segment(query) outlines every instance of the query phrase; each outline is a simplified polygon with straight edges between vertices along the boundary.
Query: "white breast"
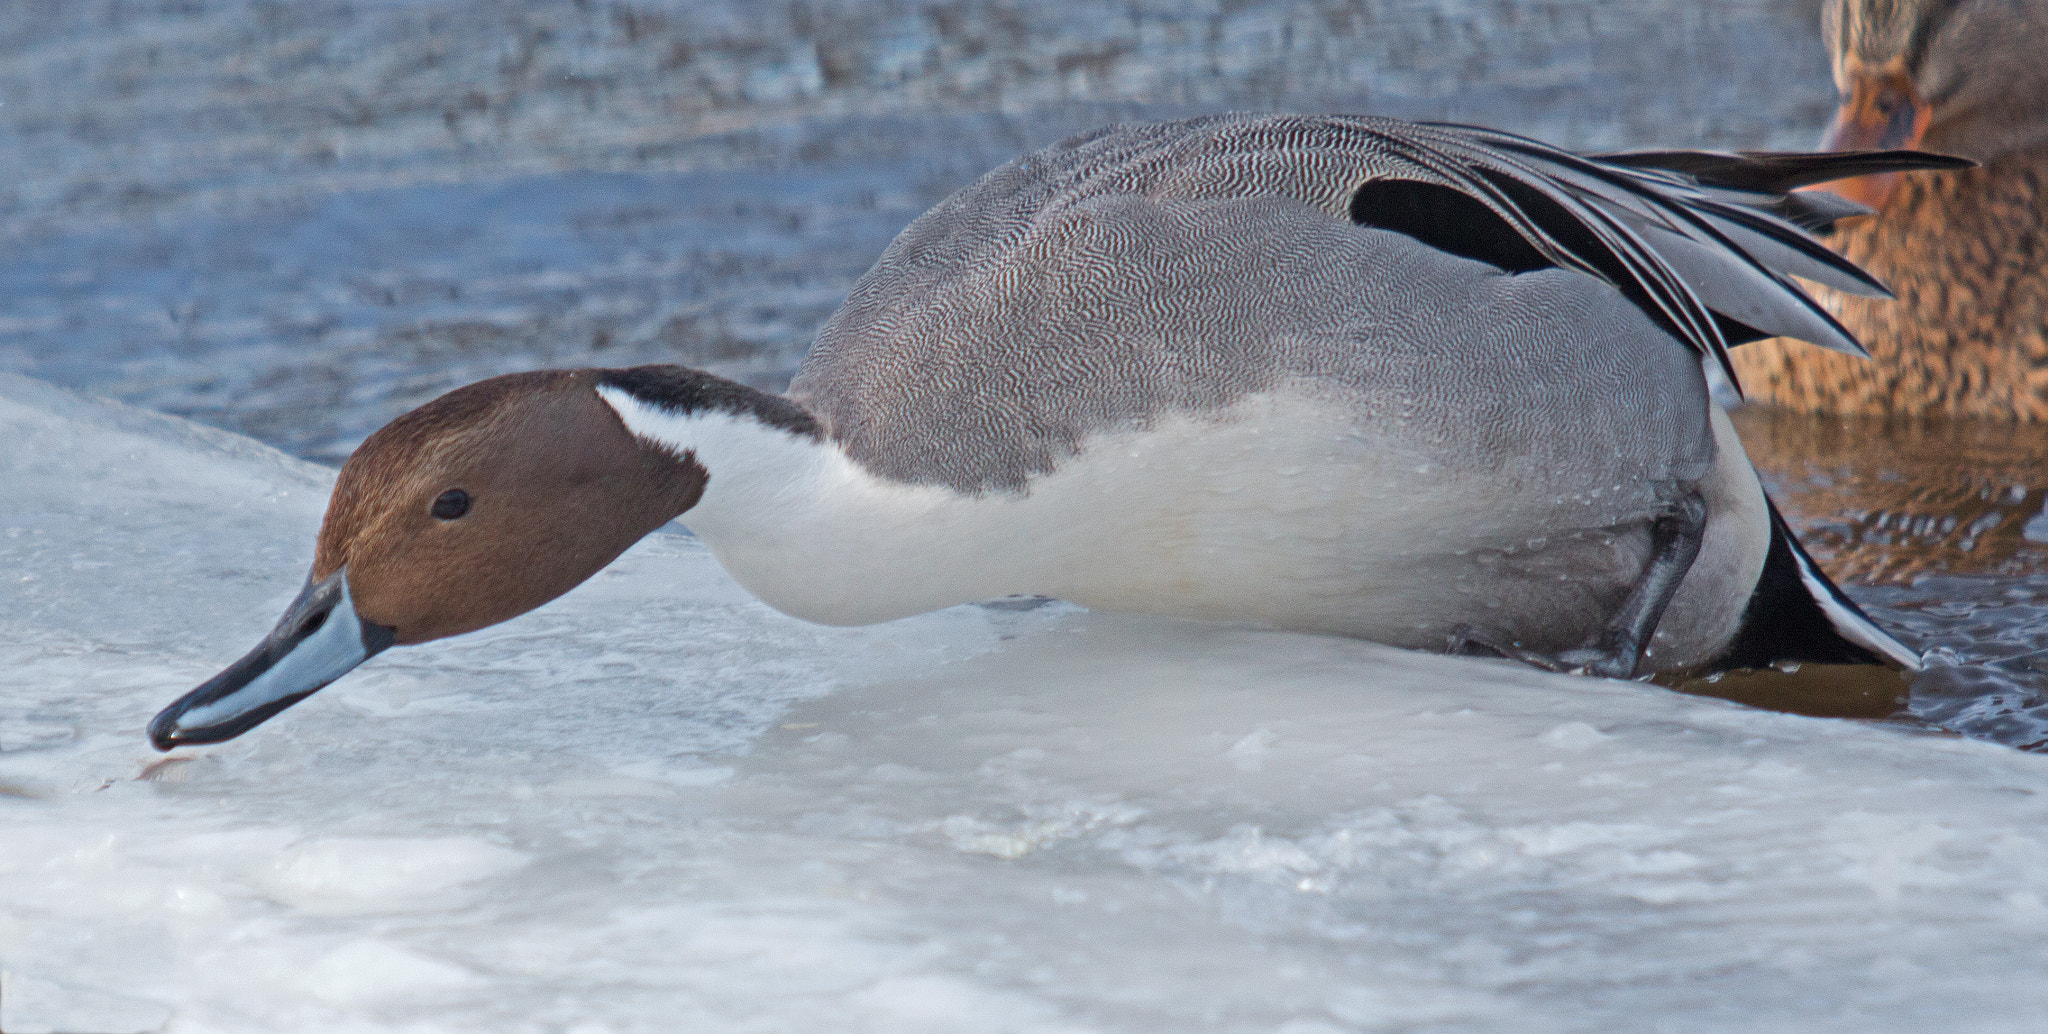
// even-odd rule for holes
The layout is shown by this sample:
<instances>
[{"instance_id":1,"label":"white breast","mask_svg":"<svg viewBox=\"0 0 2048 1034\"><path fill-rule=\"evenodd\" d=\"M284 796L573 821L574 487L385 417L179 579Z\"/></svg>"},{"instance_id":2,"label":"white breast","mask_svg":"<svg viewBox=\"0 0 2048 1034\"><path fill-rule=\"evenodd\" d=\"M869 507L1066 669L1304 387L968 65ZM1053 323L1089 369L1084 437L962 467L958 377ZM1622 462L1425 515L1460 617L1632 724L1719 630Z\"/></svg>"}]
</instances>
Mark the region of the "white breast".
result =
<instances>
[{"instance_id":1,"label":"white breast","mask_svg":"<svg viewBox=\"0 0 2048 1034\"><path fill-rule=\"evenodd\" d=\"M781 611L822 623L859 625L1007 594L1043 594L1102 609L1245 621L1436 648L1459 620L1486 624L1505 609L1579 627L1602 619L1642 567L1641 549L1593 533L1655 506L1647 486L1549 486L1538 500L1519 477L1451 476L1408 448L1362 429L1341 407L1287 392L1253 397L1219 415L1160 418L1147 427L1101 435L1026 492L975 495L878 479L830 445L727 415L675 416L614 392L606 396L639 435L694 454L711 475L702 501L682 518L744 587ZM1553 601L1533 607L1515 597L1534 579L1550 593L1555 569L1575 572ZM1577 527L1546 527L1543 514L1569 515Z\"/></svg>"}]
</instances>

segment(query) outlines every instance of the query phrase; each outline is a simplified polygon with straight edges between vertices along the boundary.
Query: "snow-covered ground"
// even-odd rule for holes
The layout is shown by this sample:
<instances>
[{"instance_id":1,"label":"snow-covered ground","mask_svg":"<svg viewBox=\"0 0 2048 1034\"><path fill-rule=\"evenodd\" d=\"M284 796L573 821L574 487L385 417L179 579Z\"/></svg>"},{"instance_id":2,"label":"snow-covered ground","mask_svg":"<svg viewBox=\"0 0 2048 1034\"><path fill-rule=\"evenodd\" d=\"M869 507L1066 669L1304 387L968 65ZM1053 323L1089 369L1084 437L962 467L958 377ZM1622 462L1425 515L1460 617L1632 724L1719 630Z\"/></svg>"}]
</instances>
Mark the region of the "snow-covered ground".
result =
<instances>
[{"instance_id":1,"label":"snow-covered ground","mask_svg":"<svg viewBox=\"0 0 2048 1034\"><path fill-rule=\"evenodd\" d=\"M965 608L863 630L810 627L748 600L689 537L657 534L581 590L518 621L441 645L395 650L239 741L158 759L141 734L150 713L254 644L302 578L330 474L243 438L0 374L0 887L0 1030L228 1032L1025 1031L2038 1031L2048 982L2048 758L1891 724L1793 717L1627 684L1407 653L1337 639L1089 614L1069 607Z\"/></svg>"}]
</instances>

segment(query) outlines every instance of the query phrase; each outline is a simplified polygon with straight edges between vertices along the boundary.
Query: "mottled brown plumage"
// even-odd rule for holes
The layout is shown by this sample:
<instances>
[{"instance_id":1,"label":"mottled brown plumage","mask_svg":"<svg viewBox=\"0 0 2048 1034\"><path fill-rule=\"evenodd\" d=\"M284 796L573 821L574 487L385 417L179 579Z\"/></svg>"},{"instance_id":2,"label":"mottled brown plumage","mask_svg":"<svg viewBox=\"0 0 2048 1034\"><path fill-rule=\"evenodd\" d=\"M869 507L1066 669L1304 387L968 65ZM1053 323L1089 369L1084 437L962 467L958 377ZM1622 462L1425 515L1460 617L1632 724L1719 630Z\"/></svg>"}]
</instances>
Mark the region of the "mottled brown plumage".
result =
<instances>
[{"instance_id":1,"label":"mottled brown plumage","mask_svg":"<svg viewBox=\"0 0 2048 1034\"><path fill-rule=\"evenodd\" d=\"M1892 285L1898 300L1854 298L1819 287L1814 292L1867 347L1874 361L1859 360L1783 338L1738 349L1734 358L1748 398L1799 411L1871 415L1893 413L2048 420L2048 207L2048 154L2029 153L1963 173L1909 173L1879 216L1846 226L1833 241L1844 254Z\"/></svg>"},{"instance_id":2,"label":"mottled brown plumage","mask_svg":"<svg viewBox=\"0 0 2048 1034\"><path fill-rule=\"evenodd\" d=\"M1906 0L1836 0L1828 10L1828 32L1838 83L1847 99L1832 138L1851 146L1915 146L1977 159L1982 167L1957 173L1898 173L1896 183L1851 186L1851 194L1883 202L1875 216L1845 223L1831 243L1886 283L1898 294L1897 302L1852 297L1822 288L1814 292L1870 352L1875 362L1857 361L1783 338L1741 348L1733 357L1749 399L1803 412L1963 416L2048 421L2048 60L2041 57L2048 32L2048 0ZM1910 109L1894 105L1885 123L1886 83L1907 82L1925 117L1912 125ZM1854 136L1859 117L1871 133L1890 131L1899 139Z\"/></svg>"}]
</instances>

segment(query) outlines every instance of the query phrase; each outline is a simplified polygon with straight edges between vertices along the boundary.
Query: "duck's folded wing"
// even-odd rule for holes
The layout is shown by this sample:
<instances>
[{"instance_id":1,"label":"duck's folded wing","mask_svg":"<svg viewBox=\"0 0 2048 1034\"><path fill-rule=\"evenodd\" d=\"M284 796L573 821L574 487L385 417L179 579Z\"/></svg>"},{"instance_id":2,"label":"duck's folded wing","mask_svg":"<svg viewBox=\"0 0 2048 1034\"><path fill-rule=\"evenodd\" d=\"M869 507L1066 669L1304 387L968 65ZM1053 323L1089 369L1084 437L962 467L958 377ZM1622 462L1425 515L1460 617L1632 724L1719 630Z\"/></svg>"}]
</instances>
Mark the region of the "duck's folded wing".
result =
<instances>
[{"instance_id":1,"label":"duck's folded wing","mask_svg":"<svg viewBox=\"0 0 2048 1034\"><path fill-rule=\"evenodd\" d=\"M1884 285L1814 238L1805 227L1782 213L1820 209L1790 196L1795 187L1855 173L1956 166L1954 160L1907 151L1852 155L1728 155L1703 152L1661 152L1632 156L1585 157L1515 135L1473 127L1425 124L1421 136L1478 173L1479 189L1516 206L1524 218L1509 221L1552 259L1605 278L1688 343L1725 364L1728 345L1767 336L1790 336L1858 356L1865 353L1850 333L1788 277L1796 276L1855 294L1888 295Z\"/></svg>"},{"instance_id":2,"label":"duck's folded wing","mask_svg":"<svg viewBox=\"0 0 2048 1034\"><path fill-rule=\"evenodd\" d=\"M1910 152L1845 155L1739 155L1674 151L1590 158L1519 136L1477 127L1362 117L1226 119L1188 125L1173 151L1169 188L1272 188L1277 175L1266 162L1298 162L1311 200L1331 207L1328 191L1345 192L1341 210L1357 222L1407 232L1442 250L1522 269L1549 264L1579 270L1607 281L1677 337L1718 362L1734 381L1726 353L1730 345L1772 336L1791 336L1855 355L1865 354L1852 335L1789 278L1795 276L1854 293L1885 295L1884 285L1821 243L1793 216L1848 212L1838 204L1793 198L1790 191L1806 183L1877 171L1954 167L1953 160ZM1522 245L1542 261L1503 264ZM1473 201L1493 219L1470 219Z\"/></svg>"},{"instance_id":3,"label":"duck's folded wing","mask_svg":"<svg viewBox=\"0 0 2048 1034\"><path fill-rule=\"evenodd\" d=\"M1582 272L1605 283L1674 337L1719 365L1733 384L1730 345L1785 335L1853 354L1864 354L1852 335L1793 281L1793 276L1850 292L1884 294L1884 286L1818 240L1793 215L1843 211L1840 205L1791 197L1796 185L1853 172L1946 166L1943 160L1915 154L1741 156L1691 151L1590 158L1511 134L1473 127L1364 116L1227 115L1170 123L1106 127L1021 157L953 196L913 223L860 283L812 352L798 387L827 378L844 385L872 376L871 366L928 361L931 356L904 353L903 324L936 310L920 301L941 290L979 292L1037 274L1074 226L1116 199L1166 204L1274 198L1304 203L1330 218L1401 233L1429 248L1518 273L1556 266ZM1200 219L1200 204L1179 209L1183 219Z\"/></svg>"}]
</instances>

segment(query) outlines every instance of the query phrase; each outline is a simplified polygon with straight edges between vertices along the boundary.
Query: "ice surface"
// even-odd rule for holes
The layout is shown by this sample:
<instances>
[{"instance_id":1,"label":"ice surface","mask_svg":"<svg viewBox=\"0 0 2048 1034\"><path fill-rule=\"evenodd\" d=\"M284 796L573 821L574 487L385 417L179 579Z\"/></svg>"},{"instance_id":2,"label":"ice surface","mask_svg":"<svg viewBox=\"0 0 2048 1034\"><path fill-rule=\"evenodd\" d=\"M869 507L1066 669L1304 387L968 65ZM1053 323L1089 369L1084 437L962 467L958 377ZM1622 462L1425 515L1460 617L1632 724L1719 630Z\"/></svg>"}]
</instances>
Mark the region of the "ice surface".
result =
<instances>
[{"instance_id":1,"label":"ice surface","mask_svg":"<svg viewBox=\"0 0 2048 1034\"><path fill-rule=\"evenodd\" d=\"M970 607L863 630L809 627L750 602L688 537L656 534L587 586L519 621L445 644L395 650L237 742L158 759L140 731L150 713L254 643L302 579L328 474L239 438L6 378L0 398L0 947L5 969L172 1010L165 1031L1258 1031L2016 1031L2036 1029L2048 996L2048 758L1889 724L1794 717L1617 683L1261 630L1094 615L1058 604L1025 611Z\"/></svg>"},{"instance_id":2,"label":"ice surface","mask_svg":"<svg viewBox=\"0 0 2048 1034\"><path fill-rule=\"evenodd\" d=\"M23 971L0 971L0 1030L12 1034L146 1034L160 1030L169 1018L169 1009L158 1003L44 979Z\"/></svg>"}]
</instances>

